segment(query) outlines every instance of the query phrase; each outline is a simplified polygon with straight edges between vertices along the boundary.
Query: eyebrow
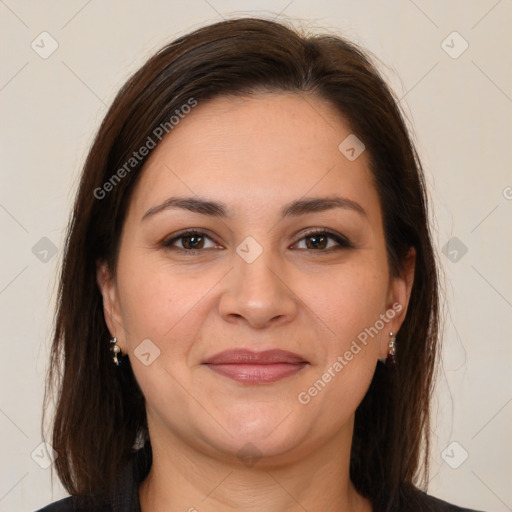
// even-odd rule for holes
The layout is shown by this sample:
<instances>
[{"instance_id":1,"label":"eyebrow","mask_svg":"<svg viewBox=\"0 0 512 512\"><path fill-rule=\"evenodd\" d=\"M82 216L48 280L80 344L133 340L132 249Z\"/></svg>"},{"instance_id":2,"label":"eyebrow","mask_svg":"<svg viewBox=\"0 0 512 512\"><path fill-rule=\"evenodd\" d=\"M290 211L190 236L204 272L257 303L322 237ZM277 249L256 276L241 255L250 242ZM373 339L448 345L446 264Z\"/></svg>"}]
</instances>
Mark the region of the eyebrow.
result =
<instances>
[{"instance_id":1,"label":"eyebrow","mask_svg":"<svg viewBox=\"0 0 512 512\"><path fill-rule=\"evenodd\" d=\"M352 200L339 196L333 195L326 197L321 197L296 200L284 206L281 210L281 218L294 217L310 213L320 212L336 208L340 208L354 211L367 218L367 213L360 204ZM196 213L209 216L216 216L222 218L231 218L228 206L223 203L196 197L170 197L161 204L150 208L142 217L141 222L146 219L162 211L170 209L183 209Z\"/></svg>"}]
</instances>

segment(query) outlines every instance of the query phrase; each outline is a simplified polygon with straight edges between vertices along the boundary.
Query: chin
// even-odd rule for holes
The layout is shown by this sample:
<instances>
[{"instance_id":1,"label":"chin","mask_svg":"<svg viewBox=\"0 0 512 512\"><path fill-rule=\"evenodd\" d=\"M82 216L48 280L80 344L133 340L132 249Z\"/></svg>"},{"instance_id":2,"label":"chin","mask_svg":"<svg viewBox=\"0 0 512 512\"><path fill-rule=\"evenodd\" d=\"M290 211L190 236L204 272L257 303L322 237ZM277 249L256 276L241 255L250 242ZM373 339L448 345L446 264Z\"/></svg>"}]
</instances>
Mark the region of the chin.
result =
<instances>
[{"instance_id":1,"label":"chin","mask_svg":"<svg viewBox=\"0 0 512 512\"><path fill-rule=\"evenodd\" d=\"M258 463L259 466L272 466L278 464L291 463L295 459L300 459L298 452L294 457L294 452L300 450L300 442L284 433L280 436L274 432L270 437L267 430L264 434L252 436L248 435L226 439L225 442L218 442L212 439L209 441L213 447L224 455L226 459L232 462L234 457L244 465L250 467Z\"/></svg>"},{"instance_id":2,"label":"chin","mask_svg":"<svg viewBox=\"0 0 512 512\"><path fill-rule=\"evenodd\" d=\"M297 415L289 412L283 413L284 409L276 407L276 414L269 414L268 408L266 414L256 418L248 418L243 415L234 416L228 421L219 421L227 430L216 429L216 436L212 438L212 431L204 432L203 440L218 451L223 453L230 459L235 456L242 461L246 457L255 459L286 456L303 443L308 431L307 425L302 421L297 423Z\"/></svg>"}]
</instances>

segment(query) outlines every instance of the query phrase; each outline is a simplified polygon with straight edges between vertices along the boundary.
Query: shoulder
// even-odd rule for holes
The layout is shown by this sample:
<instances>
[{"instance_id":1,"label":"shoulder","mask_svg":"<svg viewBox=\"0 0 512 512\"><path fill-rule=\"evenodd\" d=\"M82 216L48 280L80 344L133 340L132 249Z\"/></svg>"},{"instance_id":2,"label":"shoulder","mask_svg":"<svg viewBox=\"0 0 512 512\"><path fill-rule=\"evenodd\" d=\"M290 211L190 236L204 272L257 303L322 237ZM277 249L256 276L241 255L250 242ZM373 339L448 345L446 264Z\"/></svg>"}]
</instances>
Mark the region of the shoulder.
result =
<instances>
[{"instance_id":1,"label":"shoulder","mask_svg":"<svg viewBox=\"0 0 512 512\"><path fill-rule=\"evenodd\" d=\"M113 508L111 502L105 500L105 496L99 495L72 495L49 504L43 508L39 509L36 512L112 512Z\"/></svg>"},{"instance_id":2,"label":"shoulder","mask_svg":"<svg viewBox=\"0 0 512 512\"><path fill-rule=\"evenodd\" d=\"M138 494L139 484L148 474L152 459L151 445L148 441L142 448L131 454L128 461L119 473L111 488L91 494L82 494L72 495L54 502L34 512L110 512L117 511L121 512L134 511L140 512L140 505L138 501Z\"/></svg>"},{"instance_id":3,"label":"shoulder","mask_svg":"<svg viewBox=\"0 0 512 512\"><path fill-rule=\"evenodd\" d=\"M70 496L57 501L52 503L34 512L75 512L75 508L73 502L73 498Z\"/></svg>"},{"instance_id":4,"label":"shoulder","mask_svg":"<svg viewBox=\"0 0 512 512\"><path fill-rule=\"evenodd\" d=\"M483 512L475 509L471 509L462 507L445 501L441 499L425 493L421 492L422 501L424 505L425 510L429 512Z\"/></svg>"}]
</instances>

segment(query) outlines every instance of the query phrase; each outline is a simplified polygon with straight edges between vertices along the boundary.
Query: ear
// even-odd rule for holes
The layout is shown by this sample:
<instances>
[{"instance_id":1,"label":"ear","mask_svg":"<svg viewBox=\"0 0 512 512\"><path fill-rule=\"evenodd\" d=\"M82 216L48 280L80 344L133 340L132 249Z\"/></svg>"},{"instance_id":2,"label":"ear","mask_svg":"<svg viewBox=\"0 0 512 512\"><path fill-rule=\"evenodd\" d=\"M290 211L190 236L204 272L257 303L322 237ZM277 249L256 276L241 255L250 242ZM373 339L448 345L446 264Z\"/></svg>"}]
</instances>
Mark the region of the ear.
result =
<instances>
[{"instance_id":1,"label":"ear","mask_svg":"<svg viewBox=\"0 0 512 512\"><path fill-rule=\"evenodd\" d=\"M389 332L396 336L405 318L407 311L414 279L415 272L416 252L414 247L410 247L405 259L402 273L398 276L392 278L388 292L386 311L386 316L390 319L386 326L384 334L381 341L379 358L386 358L388 353Z\"/></svg>"},{"instance_id":2,"label":"ear","mask_svg":"<svg viewBox=\"0 0 512 512\"><path fill-rule=\"evenodd\" d=\"M122 318L119 303L117 285L106 262L97 261L97 283L103 298L103 310L106 324L110 332L111 336L116 336L118 339L118 344L124 353L126 352L123 346L124 341L124 332Z\"/></svg>"}]
</instances>

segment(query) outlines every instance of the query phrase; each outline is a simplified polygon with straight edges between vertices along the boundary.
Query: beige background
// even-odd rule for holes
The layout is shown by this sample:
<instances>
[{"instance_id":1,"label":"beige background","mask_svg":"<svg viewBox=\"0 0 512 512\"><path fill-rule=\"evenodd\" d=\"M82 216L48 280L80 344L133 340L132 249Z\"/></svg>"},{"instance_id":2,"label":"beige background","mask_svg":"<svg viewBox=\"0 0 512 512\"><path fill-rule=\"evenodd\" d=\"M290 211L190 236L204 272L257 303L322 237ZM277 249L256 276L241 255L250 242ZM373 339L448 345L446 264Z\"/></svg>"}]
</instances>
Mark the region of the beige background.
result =
<instances>
[{"instance_id":1,"label":"beige background","mask_svg":"<svg viewBox=\"0 0 512 512\"><path fill-rule=\"evenodd\" d=\"M36 2L0 0L1 68L0 76L1 148L0 224L2 231L2 262L0 266L0 303L3 355L0 359L0 452L2 456L0 479L0 511L31 511L67 495L57 480L51 488L50 468L44 469L39 447L41 408L53 309L55 279L63 245L63 238L77 178L92 137L119 87L152 53L167 42L206 23L238 15L258 14L291 20L319 30L343 34L370 50L383 62L381 68L400 98L412 125L428 178L435 215L436 243L445 274L447 305L443 367L439 376L434 412L435 425L430 493L457 504L488 511L512 511L512 429L512 293L511 250L512 176L511 170L512 108L511 36L512 6L511 1L371 1L297 0L261 1L194 0L189 2L155 1L70 1ZM466 254L452 242L447 256L442 249L455 236L468 249ZM45 59L39 55L52 49L50 44L58 44L57 50Z\"/></svg>"}]
</instances>

